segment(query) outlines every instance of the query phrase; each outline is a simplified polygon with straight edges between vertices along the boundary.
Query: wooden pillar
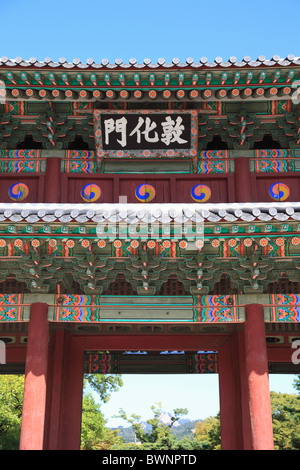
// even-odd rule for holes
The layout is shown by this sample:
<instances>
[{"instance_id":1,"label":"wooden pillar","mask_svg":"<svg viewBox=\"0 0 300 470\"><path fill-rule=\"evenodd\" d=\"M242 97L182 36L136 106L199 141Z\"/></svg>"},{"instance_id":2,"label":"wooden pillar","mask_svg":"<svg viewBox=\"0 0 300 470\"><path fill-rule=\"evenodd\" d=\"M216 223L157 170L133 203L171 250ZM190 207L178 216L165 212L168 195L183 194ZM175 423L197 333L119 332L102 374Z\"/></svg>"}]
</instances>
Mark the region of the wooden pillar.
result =
<instances>
[{"instance_id":1,"label":"wooden pillar","mask_svg":"<svg viewBox=\"0 0 300 470\"><path fill-rule=\"evenodd\" d=\"M49 368L47 390L46 416L45 437L45 449L50 450L57 450L59 446L59 438L60 416L61 406L62 384L64 369L63 370L65 355L66 336L67 336L66 330L56 330L54 333L54 337L51 361L49 361Z\"/></svg>"},{"instance_id":2,"label":"wooden pillar","mask_svg":"<svg viewBox=\"0 0 300 470\"><path fill-rule=\"evenodd\" d=\"M81 428L82 402L83 384L83 351L80 344L74 338L70 337L68 342L64 364L64 371L62 383L62 388L60 412L60 420L58 434L58 450L80 450Z\"/></svg>"},{"instance_id":3,"label":"wooden pillar","mask_svg":"<svg viewBox=\"0 0 300 470\"><path fill-rule=\"evenodd\" d=\"M256 304L251 304L246 306L245 339L245 367L248 386L249 400L251 443L252 450L274 450L273 439L272 420L270 394L268 372L268 363L265 333L265 326L263 314L263 306Z\"/></svg>"},{"instance_id":4,"label":"wooden pillar","mask_svg":"<svg viewBox=\"0 0 300 470\"><path fill-rule=\"evenodd\" d=\"M45 449L50 450L80 450L81 426L82 403L83 383L83 352L81 347L71 334L65 330L57 330L55 333L51 365L51 372L49 376L49 391L47 399L46 427L45 432Z\"/></svg>"},{"instance_id":5,"label":"wooden pillar","mask_svg":"<svg viewBox=\"0 0 300 470\"><path fill-rule=\"evenodd\" d=\"M60 158L54 157L49 157L46 161L45 183L44 194L44 203L61 203L61 195L60 188L61 190L60 175L60 168L61 162Z\"/></svg>"},{"instance_id":6,"label":"wooden pillar","mask_svg":"<svg viewBox=\"0 0 300 470\"><path fill-rule=\"evenodd\" d=\"M41 303L35 303L31 305L25 368L25 380L21 429L20 446L20 450L42 450L44 445L44 436L45 414L48 349L48 345L49 325L47 317L48 305Z\"/></svg>"},{"instance_id":7,"label":"wooden pillar","mask_svg":"<svg viewBox=\"0 0 300 470\"><path fill-rule=\"evenodd\" d=\"M250 163L249 158L245 157L239 157L234 160L235 164L234 182L235 186L235 202L253 202L252 189L251 184L251 180Z\"/></svg>"},{"instance_id":8,"label":"wooden pillar","mask_svg":"<svg viewBox=\"0 0 300 470\"><path fill-rule=\"evenodd\" d=\"M250 414L249 401L249 397L247 379L245 361L245 346L244 331L238 331L236 334L237 340L236 349L238 358L239 368L237 372L239 382L240 390L241 407L242 425L241 433L243 442L242 445L243 450L251 450L251 438L250 440L251 432Z\"/></svg>"},{"instance_id":9,"label":"wooden pillar","mask_svg":"<svg viewBox=\"0 0 300 470\"><path fill-rule=\"evenodd\" d=\"M242 399L239 380L239 354L236 345L236 339L233 334L218 352L219 382L220 408L221 445L222 450L243 450L242 418L242 413L241 409Z\"/></svg>"}]
</instances>

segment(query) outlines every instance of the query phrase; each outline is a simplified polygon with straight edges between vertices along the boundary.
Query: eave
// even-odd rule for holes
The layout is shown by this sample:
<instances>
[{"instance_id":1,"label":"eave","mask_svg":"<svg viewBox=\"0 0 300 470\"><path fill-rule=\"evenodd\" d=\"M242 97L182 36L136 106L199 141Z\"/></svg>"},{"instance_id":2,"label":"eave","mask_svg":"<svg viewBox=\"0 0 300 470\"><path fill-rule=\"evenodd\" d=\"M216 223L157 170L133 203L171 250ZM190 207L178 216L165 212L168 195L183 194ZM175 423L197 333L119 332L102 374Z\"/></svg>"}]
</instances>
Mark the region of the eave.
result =
<instances>
[{"instance_id":1,"label":"eave","mask_svg":"<svg viewBox=\"0 0 300 470\"><path fill-rule=\"evenodd\" d=\"M220 57L210 63L204 57L198 63L189 58L184 64L175 58L172 63L167 63L161 58L155 65L145 58L144 64L139 64L132 58L127 65L118 58L113 65L104 59L97 65L91 58L84 64L77 59L70 63L62 58L57 63L48 58L41 62L33 57L27 61L20 58L13 60L4 57L0 58L0 79L6 87L6 100L43 100L62 101L66 100L77 101L133 101L148 100L204 102L208 100L235 101L263 99L290 99L294 91L293 83L300 78L299 66L300 58L290 55L283 59L275 55L270 61L262 57L253 62L248 56L241 61L231 58L225 63Z\"/></svg>"}]
</instances>

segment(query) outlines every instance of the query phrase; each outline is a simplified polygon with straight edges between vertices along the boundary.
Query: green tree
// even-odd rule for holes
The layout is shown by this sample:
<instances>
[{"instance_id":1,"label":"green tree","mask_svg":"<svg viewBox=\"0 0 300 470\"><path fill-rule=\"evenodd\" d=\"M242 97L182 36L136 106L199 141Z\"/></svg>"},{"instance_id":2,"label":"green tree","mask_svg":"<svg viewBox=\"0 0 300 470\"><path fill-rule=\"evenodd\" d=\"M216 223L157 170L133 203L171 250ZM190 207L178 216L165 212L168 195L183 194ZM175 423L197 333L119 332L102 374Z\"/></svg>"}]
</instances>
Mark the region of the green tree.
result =
<instances>
[{"instance_id":1,"label":"green tree","mask_svg":"<svg viewBox=\"0 0 300 470\"><path fill-rule=\"evenodd\" d=\"M195 439L198 443L199 447L203 450L221 450L221 444L220 421L220 416L219 414L215 417L210 417L200 422L196 423L195 430Z\"/></svg>"},{"instance_id":2,"label":"green tree","mask_svg":"<svg viewBox=\"0 0 300 470\"><path fill-rule=\"evenodd\" d=\"M134 447L145 450L153 449L154 450L170 450L184 448L182 442L177 440L176 436L172 435L172 428L174 425L180 418L188 413L187 409L180 408L174 409L169 424L161 422L160 418L162 413L161 404L157 403L151 407L154 415L152 419L147 420L147 422L151 427L151 432L146 432L145 430L140 416L133 414L129 418L123 409L120 409L118 417L122 418L131 425L140 444L136 444ZM189 444L187 440L185 440L185 445ZM126 448L125 444L122 448Z\"/></svg>"},{"instance_id":3,"label":"green tree","mask_svg":"<svg viewBox=\"0 0 300 470\"><path fill-rule=\"evenodd\" d=\"M272 415L274 446L275 450L300 450L300 376L297 376L294 382L294 388L298 391L298 395L294 394L280 393L270 392ZM195 427L195 437L202 449L209 450L216 450L221 449L220 426L220 419L219 414L215 417L210 417L201 422L197 423Z\"/></svg>"},{"instance_id":4,"label":"green tree","mask_svg":"<svg viewBox=\"0 0 300 470\"><path fill-rule=\"evenodd\" d=\"M108 448L120 442L120 439L115 431L107 429L104 417L101 411L101 402L107 402L113 392L119 389L123 384L120 376L116 375L89 375L84 377L84 385L81 439L82 437L82 448L86 449L101 448ZM24 375L0 375L0 450L17 450L19 447L22 413L24 386ZM90 392L90 390L96 394L96 399Z\"/></svg>"},{"instance_id":5,"label":"green tree","mask_svg":"<svg viewBox=\"0 0 300 470\"><path fill-rule=\"evenodd\" d=\"M101 411L101 404L97 403L94 397L90 394L83 395L82 412L81 441L81 450L106 450L117 446L122 443L122 440L118 434L118 432L109 429L105 427L106 422Z\"/></svg>"},{"instance_id":6,"label":"green tree","mask_svg":"<svg viewBox=\"0 0 300 470\"><path fill-rule=\"evenodd\" d=\"M296 446L299 439L300 431L300 403L298 395L291 394L271 392L271 397L272 419L273 426L274 448L277 450L294 450L298 448Z\"/></svg>"},{"instance_id":7,"label":"green tree","mask_svg":"<svg viewBox=\"0 0 300 470\"><path fill-rule=\"evenodd\" d=\"M84 386L82 408L81 444L81 450L98 450L111 448L121 443L121 439L118 435L117 431L113 431L107 428L105 419L101 410L101 403L106 403L113 392L118 390L123 384L121 376L117 375L88 374L84 376Z\"/></svg>"},{"instance_id":8,"label":"green tree","mask_svg":"<svg viewBox=\"0 0 300 470\"><path fill-rule=\"evenodd\" d=\"M1 375L0 378L0 450L17 450L19 447L20 431L21 427L24 381L24 375Z\"/></svg>"},{"instance_id":9,"label":"green tree","mask_svg":"<svg viewBox=\"0 0 300 470\"><path fill-rule=\"evenodd\" d=\"M122 376L115 374L116 375L93 374L84 374L84 392L88 390L89 387L92 390L97 393L98 397L101 402L106 403L109 399L111 395L114 391L118 391L123 385Z\"/></svg>"},{"instance_id":10,"label":"green tree","mask_svg":"<svg viewBox=\"0 0 300 470\"><path fill-rule=\"evenodd\" d=\"M299 375L295 377L293 385L296 390L297 390L299 395L300 395L300 375Z\"/></svg>"},{"instance_id":11,"label":"green tree","mask_svg":"<svg viewBox=\"0 0 300 470\"><path fill-rule=\"evenodd\" d=\"M96 403L94 397L90 394L83 395L82 408L81 438L81 448L85 450L93 450L96 445L105 440L105 420L101 412L99 403Z\"/></svg>"}]
</instances>

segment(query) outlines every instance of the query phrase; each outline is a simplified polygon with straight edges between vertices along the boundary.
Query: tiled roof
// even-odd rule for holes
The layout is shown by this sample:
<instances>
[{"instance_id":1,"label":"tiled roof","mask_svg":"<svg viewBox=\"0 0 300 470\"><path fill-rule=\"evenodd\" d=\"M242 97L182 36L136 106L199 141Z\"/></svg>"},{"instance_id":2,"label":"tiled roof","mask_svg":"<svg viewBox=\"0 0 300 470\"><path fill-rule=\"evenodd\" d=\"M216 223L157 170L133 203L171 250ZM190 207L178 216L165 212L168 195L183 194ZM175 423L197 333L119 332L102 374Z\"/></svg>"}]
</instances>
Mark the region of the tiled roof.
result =
<instances>
[{"instance_id":1,"label":"tiled roof","mask_svg":"<svg viewBox=\"0 0 300 470\"><path fill-rule=\"evenodd\" d=\"M168 223L174 221L180 223L185 223L189 221L208 222L212 223L241 221L246 222L263 222L276 221L283 222L287 220L300 221L300 202L275 203L248 203L206 204L93 204L45 204L41 203L31 204L22 204L14 203L0 204L0 222L18 222L37 223L41 222L52 223L56 222L65 223L101 223L106 222L117 223L122 220L131 223L152 223L157 222Z\"/></svg>"},{"instance_id":2,"label":"tiled roof","mask_svg":"<svg viewBox=\"0 0 300 470\"><path fill-rule=\"evenodd\" d=\"M188 67L195 68L205 67L210 68L220 67L225 68L234 68L251 67L256 68L262 66L276 66L284 67L292 65L300 65L300 57L292 55L282 58L278 55L274 55L272 58L268 59L264 56L259 56L256 60L246 55L241 61L234 57L230 57L226 62L220 57L216 57L212 63L204 56L199 61L192 58L187 58L185 62L181 62L179 58L174 58L170 63L161 58L154 62L149 59L144 59L143 63L138 63L136 59L131 58L128 63L124 63L121 59L116 59L114 63L104 58L98 63L91 58L87 59L85 63L76 57L72 62L68 62L66 58L60 58L57 62L48 57L41 61L34 57L27 59L20 57L13 59L5 57L0 57L0 66L11 67L31 67L42 68L47 67L58 68L62 67L66 69L86 69L90 68L99 69L112 69L117 68L130 69L142 69L171 68L180 69Z\"/></svg>"}]
</instances>

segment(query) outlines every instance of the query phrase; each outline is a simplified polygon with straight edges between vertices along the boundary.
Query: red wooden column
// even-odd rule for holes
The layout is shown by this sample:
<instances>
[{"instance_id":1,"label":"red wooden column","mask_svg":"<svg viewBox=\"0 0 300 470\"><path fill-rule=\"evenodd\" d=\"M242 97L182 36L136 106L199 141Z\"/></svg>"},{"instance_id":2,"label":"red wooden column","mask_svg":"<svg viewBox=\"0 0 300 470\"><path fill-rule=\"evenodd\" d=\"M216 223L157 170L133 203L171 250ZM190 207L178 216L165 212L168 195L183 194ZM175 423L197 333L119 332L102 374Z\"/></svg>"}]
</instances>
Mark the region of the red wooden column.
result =
<instances>
[{"instance_id":1,"label":"red wooden column","mask_svg":"<svg viewBox=\"0 0 300 470\"><path fill-rule=\"evenodd\" d=\"M61 187L60 178L60 168L61 162L60 158L54 157L48 157L46 161L45 183L44 192L44 203L60 203L61 199L61 195L60 191Z\"/></svg>"},{"instance_id":2,"label":"red wooden column","mask_svg":"<svg viewBox=\"0 0 300 470\"><path fill-rule=\"evenodd\" d=\"M271 411L270 394L268 372L268 363L265 333L265 326L263 314L263 306L256 304L251 304L246 306L246 317L244 337L245 341L245 366L248 385L250 418L251 446L252 450L274 450L273 440L272 417Z\"/></svg>"},{"instance_id":3,"label":"red wooden column","mask_svg":"<svg viewBox=\"0 0 300 470\"><path fill-rule=\"evenodd\" d=\"M59 447L59 438L60 416L61 407L62 385L64 370L65 348L68 343L68 336L66 330L61 330L59 329L54 332L53 342L51 354L51 359L48 366L49 371L48 374L46 412L45 435L45 449L50 450L57 450Z\"/></svg>"},{"instance_id":4,"label":"red wooden column","mask_svg":"<svg viewBox=\"0 0 300 470\"><path fill-rule=\"evenodd\" d=\"M236 354L238 357L239 368L236 372L236 378L239 381L241 405L242 427L241 433L243 442L243 450L251 450L252 446L251 439L251 425L250 418L249 397L247 377L246 373L245 358L245 344L244 331L238 331L237 333ZM238 373L239 377L237 377Z\"/></svg>"},{"instance_id":5,"label":"red wooden column","mask_svg":"<svg viewBox=\"0 0 300 470\"><path fill-rule=\"evenodd\" d=\"M48 305L43 303L35 303L31 305L29 327L26 357L25 376L23 405L20 444L20 450L42 450L44 443L44 434L46 395L47 368L48 354L48 345L49 325L47 317Z\"/></svg>"},{"instance_id":6,"label":"red wooden column","mask_svg":"<svg viewBox=\"0 0 300 470\"><path fill-rule=\"evenodd\" d=\"M234 159L235 167L234 177L235 187L235 202L252 202L253 200L251 184L250 159L246 157L239 157Z\"/></svg>"},{"instance_id":7,"label":"red wooden column","mask_svg":"<svg viewBox=\"0 0 300 470\"><path fill-rule=\"evenodd\" d=\"M52 349L51 360L49 364L48 387L46 410L45 437L45 450L80 450L81 424L83 383L83 350L80 343L73 337L71 333L65 330L57 330L54 334L54 340Z\"/></svg>"},{"instance_id":8,"label":"red wooden column","mask_svg":"<svg viewBox=\"0 0 300 470\"><path fill-rule=\"evenodd\" d=\"M220 412L221 443L222 450L237 450L241 449L237 441L236 418L236 406L240 400L236 400L234 382L233 359L232 343L230 339L225 344L219 351L218 354L219 380Z\"/></svg>"},{"instance_id":9,"label":"red wooden column","mask_svg":"<svg viewBox=\"0 0 300 470\"><path fill-rule=\"evenodd\" d=\"M247 401L247 397L244 396L244 391L241 387L240 374L241 376L241 356L239 352L239 331L231 336L218 352L219 382L220 408L221 445L222 450L244 450L243 431L244 424L243 407L243 403Z\"/></svg>"},{"instance_id":10,"label":"red wooden column","mask_svg":"<svg viewBox=\"0 0 300 470\"><path fill-rule=\"evenodd\" d=\"M60 413L60 419L58 433L58 450L80 450L81 426L82 404L83 382L83 351L81 343L71 336L69 338L67 346L65 350L64 371L62 383L62 387Z\"/></svg>"}]
</instances>

